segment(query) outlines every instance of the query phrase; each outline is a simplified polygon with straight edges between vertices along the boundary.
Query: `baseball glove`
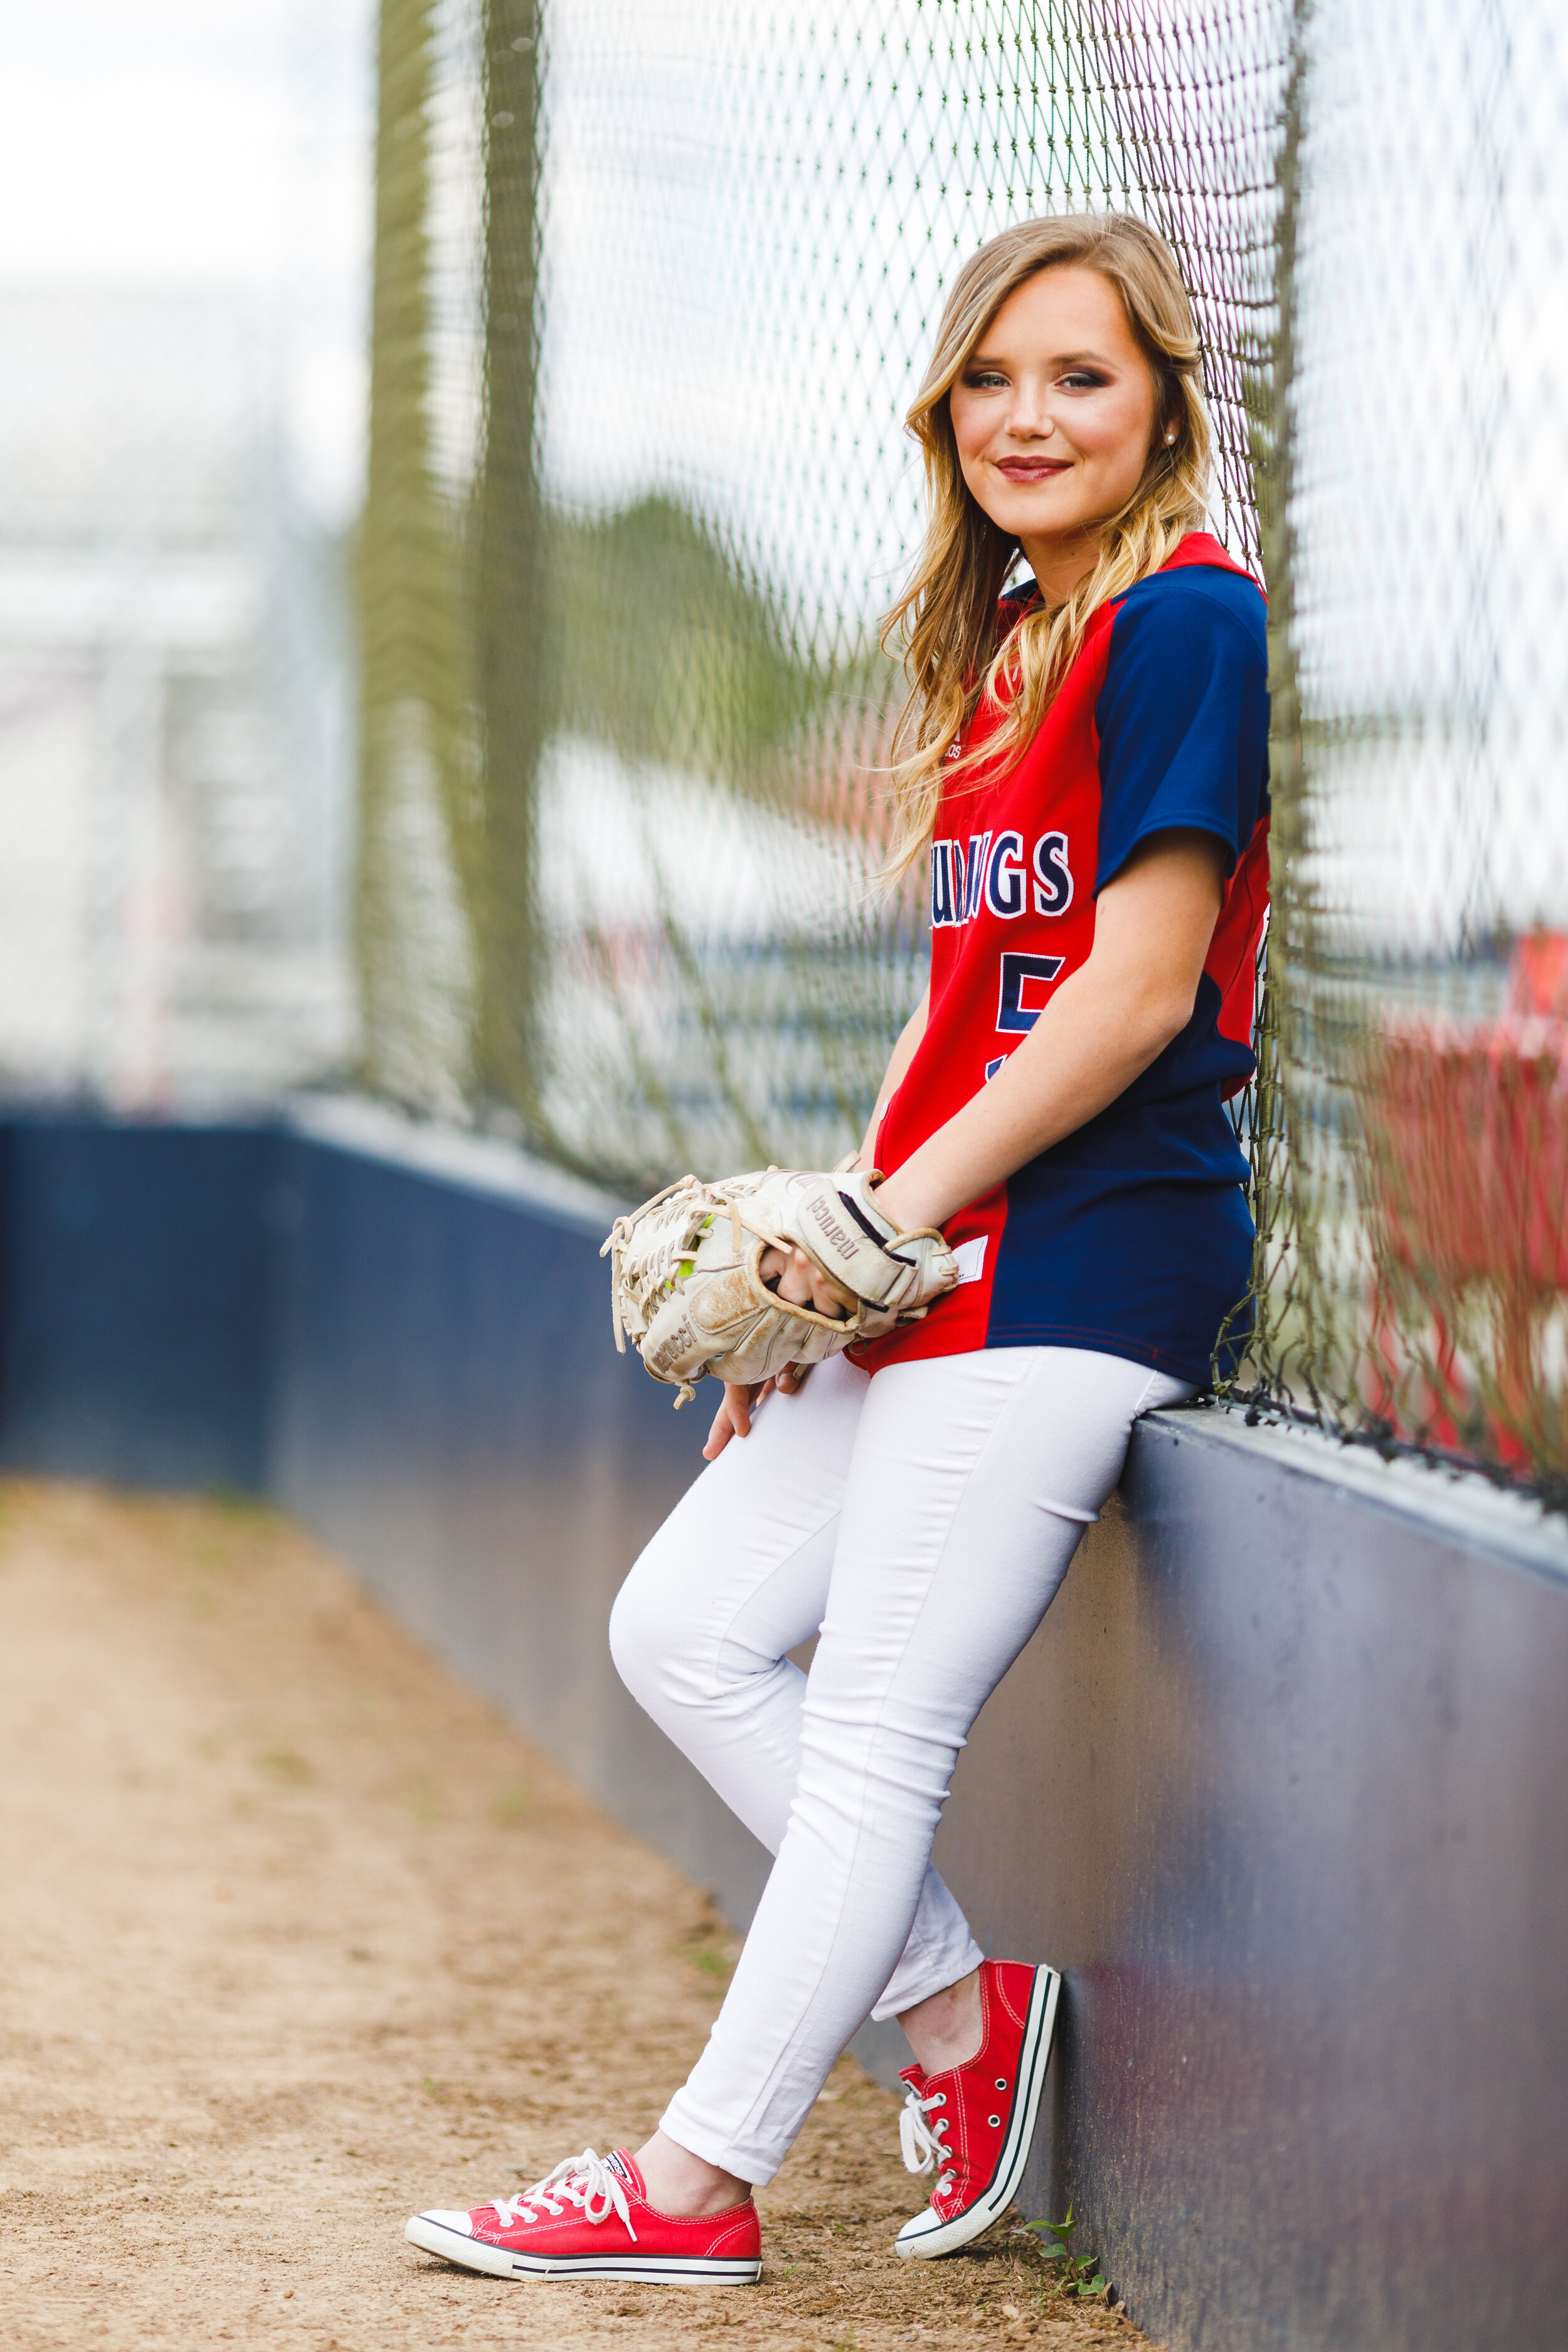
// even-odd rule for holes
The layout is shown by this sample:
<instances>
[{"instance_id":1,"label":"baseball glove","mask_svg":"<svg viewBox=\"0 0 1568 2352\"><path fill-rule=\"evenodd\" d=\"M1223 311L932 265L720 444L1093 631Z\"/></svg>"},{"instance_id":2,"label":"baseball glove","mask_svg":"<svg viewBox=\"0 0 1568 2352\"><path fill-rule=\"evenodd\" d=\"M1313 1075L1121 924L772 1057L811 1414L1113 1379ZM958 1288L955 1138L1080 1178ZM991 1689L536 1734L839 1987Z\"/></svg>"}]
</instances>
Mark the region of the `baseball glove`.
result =
<instances>
[{"instance_id":1,"label":"baseball glove","mask_svg":"<svg viewBox=\"0 0 1568 2352\"><path fill-rule=\"evenodd\" d=\"M676 1408L694 1395L694 1382L708 1373L734 1383L761 1383L793 1363L814 1364L860 1339L877 1337L923 1316L933 1299L958 1281L959 1267L941 1232L929 1228L900 1232L877 1209L874 1173L813 1173L770 1169L706 1184L689 1175L616 1222L600 1254L611 1256L613 1318L618 1350L629 1334L651 1376L679 1389ZM783 1300L761 1280L760 1262L766 1248L798 1246L854 1302L837 1318Z\"/></svg>"}]
</instances>

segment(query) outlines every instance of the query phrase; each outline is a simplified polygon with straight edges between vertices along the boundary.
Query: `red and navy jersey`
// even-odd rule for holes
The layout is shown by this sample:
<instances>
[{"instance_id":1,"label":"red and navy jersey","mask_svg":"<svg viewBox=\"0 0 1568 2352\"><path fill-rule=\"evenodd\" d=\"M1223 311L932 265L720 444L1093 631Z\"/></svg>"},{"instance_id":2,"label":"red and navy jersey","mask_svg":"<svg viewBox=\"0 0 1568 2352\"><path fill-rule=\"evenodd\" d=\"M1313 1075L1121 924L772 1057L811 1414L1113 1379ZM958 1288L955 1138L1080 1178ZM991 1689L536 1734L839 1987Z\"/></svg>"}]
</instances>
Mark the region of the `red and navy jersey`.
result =
<instances>
[{"instance_id":1,"label":"red and navy jersey","mask_svg":"<svg viewBox=\"0 0 1568 2352\"><path fill-rule=\"evenodd\" d=\"M1246 1164L1223 1104L1251 1078L1254 973L1268 895L1268 701L1264 596L1210 534L1192 533L1163 568L1099 611L1036 736L1000 773L971 770L942 799L931 851L932 933L930 1005L926 1032L879 1129L876 1164L890 1175L995 1074L1066 978L1084 965L1093 946L1097 896L1148 837L1177 827L1213 834L1226 851L1226 892L1187 1026L1109 1108L947 1222L964 1280L910 1329L854 1350L867 1367L1005 1345L1068 1345L1121 1355L1197 1384L1208 1381L1216 1339L1247 1291L1254 1231L1245 1198ZM995 730L1003 713L988 700L964 732L964 750ZM1035 593L1029 587L1004 604L1004 630L1020 618Z\"/></svg>"}]
</instances>

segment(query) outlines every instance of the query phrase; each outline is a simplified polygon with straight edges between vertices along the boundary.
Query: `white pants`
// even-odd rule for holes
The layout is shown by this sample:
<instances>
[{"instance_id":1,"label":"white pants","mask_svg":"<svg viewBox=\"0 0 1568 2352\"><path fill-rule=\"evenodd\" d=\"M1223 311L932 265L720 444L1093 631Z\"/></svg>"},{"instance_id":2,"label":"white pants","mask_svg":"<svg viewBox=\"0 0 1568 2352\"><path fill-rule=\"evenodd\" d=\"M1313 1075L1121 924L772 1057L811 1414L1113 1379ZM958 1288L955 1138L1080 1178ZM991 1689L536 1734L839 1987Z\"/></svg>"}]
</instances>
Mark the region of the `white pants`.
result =
<instances>
[{"instance_id":1,"label":"white pants","mask_svg":"<svg viewBox=\"0 0 1568 2352\"><path fill-rule=\"evenodd\" d=\"M776 1860L705 2053L661 2120L668 2136L714 2165L758 2185L773 2177L845 2045L868 2015L893 2016L963 1977L983 1957L954 1899L928 1861L956 1756L980 1707L1040 1622L1082 1535L1118 1481L1135 1418L1193 1393L1189 1385L1114 1356L1074 1349L1009 1348L892 1366L870 1379L841 1357L818 1367L797 1396L773 1396L688 1492L636 1565L614 1609L609 1636L619 1674L638 1700ZM821 1628L809 1680L784 1654Z\"/></svg>"}]
</instances>

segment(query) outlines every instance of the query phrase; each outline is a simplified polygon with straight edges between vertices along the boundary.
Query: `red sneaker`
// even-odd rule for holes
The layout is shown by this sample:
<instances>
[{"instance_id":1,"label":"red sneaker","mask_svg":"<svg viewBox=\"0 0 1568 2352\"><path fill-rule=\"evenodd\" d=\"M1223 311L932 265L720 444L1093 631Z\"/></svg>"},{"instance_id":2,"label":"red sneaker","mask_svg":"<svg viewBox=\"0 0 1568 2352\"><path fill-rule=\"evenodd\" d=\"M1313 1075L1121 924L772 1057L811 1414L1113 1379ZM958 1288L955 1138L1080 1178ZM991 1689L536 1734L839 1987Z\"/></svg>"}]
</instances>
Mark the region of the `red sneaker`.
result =
<instances>
[{"instance_id":1,"label":"red sneaker","mask_svg":"<svg viewBox=\"0 0 1568 2352\"><path fill-rule=\"evenodd\" d=\"M749 2200L715 2216L691 2218L665 2215L647 2204L644 2179L631 2154L620 2149L603 2160L592 2150L563 2162L535 2188L468 2211L431 2210L409 2220L405 2234L411 2244L469 2269L508 2278L633 2281L705 2284L752 2282L760 2273L760 2227L754 2204Z\"/></svg>"},{"instance_id":2,"label":"red sneaker","mask_svg":"<svg viewBox=\"0 0 1568 2352\"><path fill-rule=\"evenodd\" d=\"M999 2220L1016 2191L1030 2150L1048 2062L1061 1979L1052 1968L985 1960L979 1972L984 2024L981 2049L965 2063L928 2077L917 2064L902 2071L908 2089L900 2133L906 2167L915 2173L939 2169L930 2206L900 2230L894 2247L900 2256L931 2258L955 2252Z\"/></svg>"}]
</instances>

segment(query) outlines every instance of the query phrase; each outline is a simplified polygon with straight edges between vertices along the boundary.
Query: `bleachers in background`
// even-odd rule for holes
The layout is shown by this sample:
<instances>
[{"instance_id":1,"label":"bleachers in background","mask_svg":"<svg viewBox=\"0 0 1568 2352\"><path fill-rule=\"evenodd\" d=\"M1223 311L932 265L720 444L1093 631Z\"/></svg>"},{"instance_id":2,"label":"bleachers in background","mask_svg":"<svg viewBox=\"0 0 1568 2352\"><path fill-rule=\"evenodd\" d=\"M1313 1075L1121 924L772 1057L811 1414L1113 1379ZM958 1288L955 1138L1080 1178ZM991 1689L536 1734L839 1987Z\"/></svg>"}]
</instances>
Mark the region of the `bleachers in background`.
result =
<instances>
[{"instance_id":1,"label":"bleachers in background","mask_svg":"<svg viewBox=\"0 0 1568 2352\"><path fill-rule=\"evenodd\" d=\"M985 1712L960 1767L937 1857L991 1948L1062 1962L1068 1984L1053 2110L1026 2188L1026 2209L1058 2219L1070 2199L1138 2318L1160 2342L1201 2351L1468 2352L1490 2340L1527 2352L1560 2346L1568 2295L1568 1528L1513 1496L1196 1408L1140 1427L1121 1496L1089 1537L1050 1616ZM14 1115L0 1129L0 1465L12 1471L256 1490L276 1497L347 1556L376 1592L622 1819L687 1868L743 1927L766 1860L623 1694L608 1662L604 1622L625 1568L698 1467L706 1400L684 1412L612 1346L600 1242L611 1203L513 1153L350 1105L314 1104L278 1125L127 1127L56 1114ZM881 2028L860 2046L886 2078L898 2037Z\"/></svg>"}]
</instances>

